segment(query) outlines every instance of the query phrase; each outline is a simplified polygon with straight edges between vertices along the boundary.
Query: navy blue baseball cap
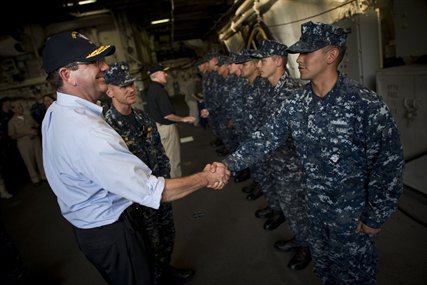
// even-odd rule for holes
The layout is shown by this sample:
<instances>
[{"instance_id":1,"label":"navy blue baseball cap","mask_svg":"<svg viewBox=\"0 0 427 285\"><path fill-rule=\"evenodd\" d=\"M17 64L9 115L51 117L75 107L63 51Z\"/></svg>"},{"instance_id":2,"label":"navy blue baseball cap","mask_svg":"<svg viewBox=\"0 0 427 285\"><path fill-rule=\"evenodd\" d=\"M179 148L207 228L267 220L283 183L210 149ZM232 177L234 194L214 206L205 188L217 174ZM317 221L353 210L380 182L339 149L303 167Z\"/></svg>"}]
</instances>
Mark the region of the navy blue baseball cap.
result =
<instances>
[{"instance_id":1,"label":"navy blue baseball cap","mask_svg":"<svg viewBox=\"0 0 427 285\"><path fill-rule=\"evenodd\" d=\"M111 45L104 45L98 46L93 43L85 36L75 31L70 32L65 32L56 34L49 38L46 43L42 55L43 62L42 67L47 74L58 69L59 68L74 62L90 62L102 59L108 55L112 55L115 51L115 47Z\"/></svg>"},{"instance_id":2,"label":"navy blue baseball cap","mask_svg":"<svg viewBox=\"0 0 427 285\"><path fill-rule=\"evenodd\" d=\"M287 49L288 53L308 53L313 52L329 45L340 47L344 47L346 43L347 36L349 32L346 30L337 26L321 23L310 22L305 23L301 25L301 36L298 42L294 44Z\"/></svg>"},{"instance_id":3,"label":"navy blue baseball cap","mask_svg":"<svg viewBox=\"0 0 427 285\"><path fill-rule=\"evenodd\" d=\"M157 63L156 63L149 67L149 68L147 72L149 76L150 75L153 74L159 71L165 71L169 70L169 67L163 67L161 64Z\"/></svg>"},{"instance_id":4,"label":"navy blue baseball cap","mask_svg":"<svg viewBox=\"0 0 427 285\"><path fill-rule=\"evenodd\" d=\"M111 84L116 86L123 87L127 86L133 83L135 80L130 74L129 68L129 64L127 62L121 61L122 62L118 62L111 65L110 66L109 70L105 73L104 77L107 84Z\"/></svg>"}]
</instances>

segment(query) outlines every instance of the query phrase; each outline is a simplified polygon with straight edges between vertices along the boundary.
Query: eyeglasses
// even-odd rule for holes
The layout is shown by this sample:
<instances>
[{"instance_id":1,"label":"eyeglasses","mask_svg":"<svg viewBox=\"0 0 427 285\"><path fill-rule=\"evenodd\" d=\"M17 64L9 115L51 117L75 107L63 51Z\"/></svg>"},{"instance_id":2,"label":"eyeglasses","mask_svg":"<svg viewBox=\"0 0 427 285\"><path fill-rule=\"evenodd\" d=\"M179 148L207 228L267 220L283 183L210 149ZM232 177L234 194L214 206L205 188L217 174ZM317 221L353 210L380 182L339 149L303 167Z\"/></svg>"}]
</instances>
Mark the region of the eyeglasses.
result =
<instances>
[{"instance_id":1,"label":"eyeglasses","mask_svg":"<svg viewBox=\"0 0 427 285\"><path fill-rule=\"evenodd\" d=\"M74 70L76 70L78 69L78 65L88 65L92 64L97 66L99 68L101 67L103 63L105 63L104 59L99 59L101 60L96 60L85 62L73 62L63 67Z\"/></svg>"},{"instance_id":2,"label":"eyeglasses","mask_svg":"<svg viewBox=\"0 0 427 285\"><path fill-rule=\"evenodd\" d=\"M88 65L92 64L98 66L96 67L100 67L103 63L105 63L104 59L100 59L102 60L95 60L87 62L76 62L77 65Z\"/></svg>"}]
</instances>

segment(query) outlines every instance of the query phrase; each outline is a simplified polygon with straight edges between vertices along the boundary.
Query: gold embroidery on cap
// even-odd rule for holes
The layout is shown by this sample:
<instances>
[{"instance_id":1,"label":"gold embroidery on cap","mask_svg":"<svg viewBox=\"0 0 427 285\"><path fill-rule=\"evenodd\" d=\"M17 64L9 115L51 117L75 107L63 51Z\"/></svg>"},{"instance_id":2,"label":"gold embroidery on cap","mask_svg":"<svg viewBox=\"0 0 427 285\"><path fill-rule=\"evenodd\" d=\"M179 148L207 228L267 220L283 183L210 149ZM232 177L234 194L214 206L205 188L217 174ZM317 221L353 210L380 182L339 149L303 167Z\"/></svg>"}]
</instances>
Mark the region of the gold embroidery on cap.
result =
<instances>
[{"instance_id":1,"label":"gold embroidery on cap","mask_svg":"<svg viewBox=\"0 0 427 285\"><path fill-rule=\"evenodd\" d=\"M110 45L106 45L108 46L101 46L97 49L88 55L87 54L86 58L90 58L96 56L100 54L110 47Z\"/></svg>"}]
</instances>

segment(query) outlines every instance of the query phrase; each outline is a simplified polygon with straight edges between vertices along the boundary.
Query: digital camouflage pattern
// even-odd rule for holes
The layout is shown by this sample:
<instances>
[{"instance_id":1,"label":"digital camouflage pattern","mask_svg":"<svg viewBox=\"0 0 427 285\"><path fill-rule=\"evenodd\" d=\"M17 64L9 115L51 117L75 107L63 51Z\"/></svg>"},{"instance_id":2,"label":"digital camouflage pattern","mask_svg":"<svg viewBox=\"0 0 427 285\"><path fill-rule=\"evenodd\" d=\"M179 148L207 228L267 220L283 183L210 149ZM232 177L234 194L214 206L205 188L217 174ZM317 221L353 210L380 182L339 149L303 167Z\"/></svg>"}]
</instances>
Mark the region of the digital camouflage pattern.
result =
<instances>
[{"instance_id":1,"label":"digital camouflage pattern","mask_svg":"<svg viewBox=\"0 0 427 285\"><path fill-rule=\"evenodd\" d=\"M275 150L267 157L271 158L268 160L270 171L271 188L267 190L266 196L267 200L277 204L287 219L289 227L299 245L307 247L309 234L309 224L307 216L306 201L306 195L305 190L302 185L302 173L299 160L292 137L290 136ZM295 79L284 73L271 91L268 102L267 109L274 110L283 103L287 102L294 93L295 90L302 87L302 81Z\"/></svg>"},{"instance_id":2,"label":"digital camouflage pattern","mask_svg":"<svg viewBox=\"0 0 427 285\"><path fill-rule=\"evenodd\" d=\"M259 52L254 54L251 56L258 58L263 58L273 56L273 55L286 56L288 55L287 48L289 48L285 45L281 43L274 40L265 39L262 44L261 48L257 51Z\"/></svg>"},{"instance_id":3,"label":"digital camouflage pattern","mask_svg":"<svg viewBox=\"0 0 427 285\"><path fill-rule=\"evenodd\" d=\"M329 45L341 47L345 47L346 43L347 36L349 32L339 27L332 25L322 23L310 22L305 23L301 25L301 36L298 42L297 42L288 48L288 53L307 53L315 51Z\"/></svg>"},{"instance_id":4,"label":"digital camouflage pattern","mask_svg":"<svg viewBox=\"0 0 427 285\"><path fill-rule=\"evenodd\" d=\"M131 84L136 80L130 76L129 66L127 62L118 62L111 65L110 65L109 69L104 75L105 80L107 84L111 84L116 86L123 87L127 86Z\"/></svg>"},{"instance_id":5,"label":"digital camouflage pattern","mask_svg":"<svg viewBox=\"0 0 427 285\"><path fill-rule=\"evenodd\" d=\"M217 119L217 114L219 106L219 101L216 95L217 86L220 79L220 75L214 71L210 71L203 74L202 86L205 102L205 107L208 109L209 113L208 121L213 133L216 137L220 137L218 132L219 128L219 123Z\"/></svg>"},{"instance_id":6,"label":"digital camouflage pattern","mask_svg":"<svg viewBox=\"0 0 427 285\"><path fill-rule=\"evenodd\" d=\"M224 103L226 107L228 120L232 122L232 133L234 146L233 149L237 146L240 140L240 130L238 129L242 127L242 116L245 111L244 104L244 95L243 90L247 82L246 80L241 77L239 77L234 74L229 74L226 81L229 87L229 91L228 95L225 99Z\"/></svg>"},{"instance_id":7,"label":"digital camouflage pattern","mask_svg":"<svg viewBox=\"0 0 427 285\"><path fill-rule=\"evenodd\" d=\"M245 98L244 97L245 95L244 90L247 84L247 80L234 74L230 74L230 81L235 81L230 91L230 95L226 104L230 106L231 114L231 119L233 123L234 131L236 138L238 142L242 139L241 134L244 123L244 115L246 111L244 103Z\"/></svg>"},{"instance_id":8,"label":"digital camouflage pattern","mask_svg":"<svg viewBox=\"0 0 427 285\"><path fill-rule=\"evenodd\" d=\"M156 176L161 176L166 178L170 178L170 167L169 160L165 153L155 122L147 113L133 108L133 113L136 123L135 127L129 121L128 117L119 113L112 105L109 110L105 113L105 119L121 136L131 152L139 158L152 170L152 174ZM142 206L144 219L143 224L155 258L154 275L155 284L157 284L164 266L170 263L175 239L175 230L172 207L171 203L161 203L159 209L153 209L148 207Z\"/></svg>"},{"instance_id":9,"label":"digital camouflage pattern","mask_svg":"<svg viewBox=\"0 0 427 285\"><path fill-rule=\"evenodd\" d=\"M337 83L325 97L319 97L314 94L309 84L295 92L288 102L283 102L266 125L258 131L252 134L251 139L242 144L238 150L224 160L231 170L236 171L254 164L266 154L277 148L290 134L293 138L300 159L307 196L307 208L310 225L310 244L316 271L324 284L375 284L376 268L377 260L373 236L356 233L355 229L359 221L373 228L380 228L396 209L400 195L403 189L402 176L404 163L402 147L396 125L387 107L379 95L340 74Z\"/></svg>"}]
</instances>

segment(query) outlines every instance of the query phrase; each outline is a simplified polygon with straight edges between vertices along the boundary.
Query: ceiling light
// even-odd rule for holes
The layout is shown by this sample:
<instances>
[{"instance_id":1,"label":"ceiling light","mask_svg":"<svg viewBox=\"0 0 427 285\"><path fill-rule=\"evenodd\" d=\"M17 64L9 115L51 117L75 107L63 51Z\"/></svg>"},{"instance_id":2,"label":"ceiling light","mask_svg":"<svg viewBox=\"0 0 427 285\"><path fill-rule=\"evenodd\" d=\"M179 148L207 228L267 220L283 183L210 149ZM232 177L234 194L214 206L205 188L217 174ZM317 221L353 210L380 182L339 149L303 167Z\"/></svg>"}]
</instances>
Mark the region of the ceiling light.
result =
<instances>
[{"instance_id":1,"label":"ceiling light","mask_svg":"<svg viewBox=\"0 0 427 285\"><path fill-rule=\"evenodd\" d=\"M153 25L157 24L166 23L170 21L170 19L168 18L164 19L163 19L152 21L151 24Z\"/></svg>"},{"instance_id":2,"label":"ceiling light","mask_svg":"<svg viewBox=\"0 0 427 285\"><path fill-rule=\"evenodd\" d=\"M84 5L94 3L98 1L96 0L82 0L84 1L80 1L79 0L78 5Z\"/></svg>"},{"instance_id":3,"label":"ceiling light","mask_svg":"<svg viewBox=\"0 0 427 285\"><path fill-rule=\"evenodd\" d=\"M102 10L97 10L91 11L80 13L81 12L73 13L68 13L72 16L79 18L84 17L97 15L106 13L110 13L110 10L106 9L100 9Z\"/></svg>"}]
</instances>

